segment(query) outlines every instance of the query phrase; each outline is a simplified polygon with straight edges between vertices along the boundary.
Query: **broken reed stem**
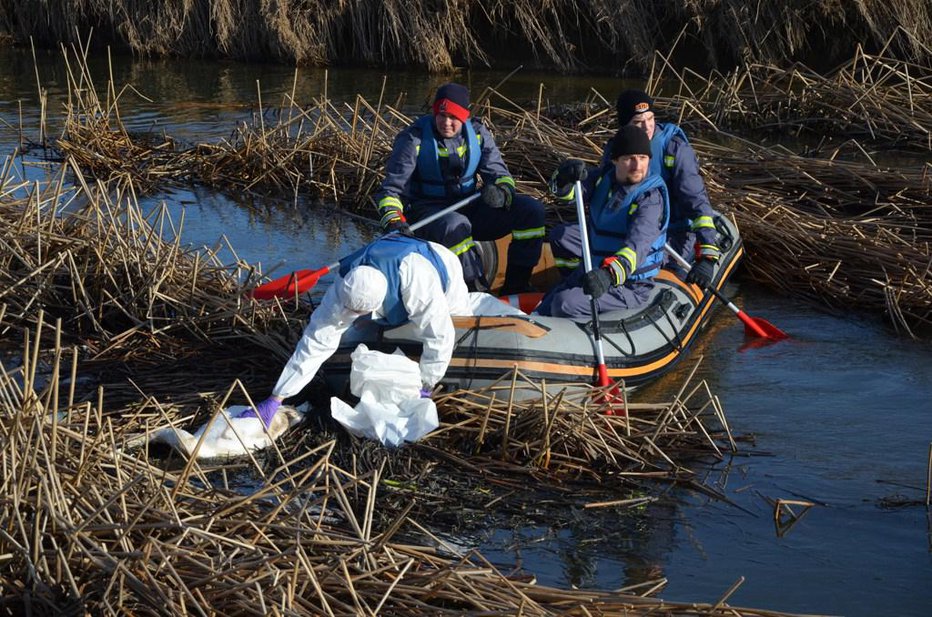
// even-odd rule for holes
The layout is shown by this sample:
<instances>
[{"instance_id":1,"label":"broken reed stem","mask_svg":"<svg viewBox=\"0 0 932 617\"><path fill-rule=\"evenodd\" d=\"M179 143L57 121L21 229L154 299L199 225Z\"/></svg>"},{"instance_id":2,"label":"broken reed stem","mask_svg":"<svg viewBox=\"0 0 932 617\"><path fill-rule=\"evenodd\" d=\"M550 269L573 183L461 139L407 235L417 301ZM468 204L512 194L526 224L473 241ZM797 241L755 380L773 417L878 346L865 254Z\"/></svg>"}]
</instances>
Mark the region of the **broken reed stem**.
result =
<instances>
[{"instance_id":1,"label":"broken reed stem","mask_svg":"<svg viewBox=\"0 0 932 617\"><path fill-rule=\"evenodd\" d=\"M929 449L928 459L927 464L927 486L926 490L925 503L928 508L930 505L930 498L932 498L932 442L930 442Z\"/></svg>"}]
</instances>

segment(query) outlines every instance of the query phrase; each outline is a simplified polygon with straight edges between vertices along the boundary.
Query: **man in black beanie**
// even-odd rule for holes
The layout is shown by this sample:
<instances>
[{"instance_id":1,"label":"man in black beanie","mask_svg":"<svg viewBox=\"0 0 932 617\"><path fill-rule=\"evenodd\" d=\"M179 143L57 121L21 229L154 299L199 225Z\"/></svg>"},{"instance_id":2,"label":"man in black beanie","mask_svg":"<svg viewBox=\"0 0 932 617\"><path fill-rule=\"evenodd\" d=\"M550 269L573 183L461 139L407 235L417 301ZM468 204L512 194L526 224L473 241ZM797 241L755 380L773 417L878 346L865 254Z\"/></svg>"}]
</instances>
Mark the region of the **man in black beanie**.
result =
<instances>
[{"instance_id":1,"label":"man in black beanie","mask_svg":"<svg viewBox=\"0 0 932 617\"><path fill-rule=\"evenodd\" d=\"M590 272L584 272L581 263L582 241L579 224L564 224L552 229L550 241L555 261L566 278L545 295L537 309L538 314L583 319L591 318L591 298L597 299L599 312L633 308L646 302L653 287L651 280L660 270L669 216L669 203L666 187L660 175L650 175L651 144L644 130L629 125L621 128L611 140L610 165L605 166L594 180L583 185L584 197L589 209L588 227L593 264L600 264Z\"/></svg>"},{"instance_id":2,"label":"man in black beanie","mask_svg":"<svg viewBox=\"0 0 932 617\"><path fill-rule=\"evenodd\" d=\"M634 89L622 91L617 100L616 107L619 126L637 126L644 130L651 141L652 156L651 173L661 175L666 183L670 194L671 218L668 233L670 246L689 261L695 260L695 264L685 277L686 281L706 288L711 282L715 263L719 260L718 234L715 228L712 208L699 169L697 157L682 129L674 123L659 123L655 121L654 101L645 91ZM611 147L610 142L603 153L603 162L607 161Z\"/></svg>"},{"instance_id":3,"label":"man in black beanie","mask_svg":"<svg viewBox=\"0 0 932 617\"><path fill-rule=\"evenodd\" d=\"M504 282L500 295L530 291L529 278L540 257L545 232L543 203L529 196L516 194L514 181L491 134L481 122L470 114L468 89L460 84L447 83L436 90L431 113L421 117L397 136L385 168L385 177L375 198L383 230L411 234L409 222L417 222L479 191L481 178L481 198L419 229L418 236L446 246L460 258L467 286L472 290L481 289L485 284L481 259L475 244L475 240L495 240L511 234Z\"/></svg>"}]
</instances>

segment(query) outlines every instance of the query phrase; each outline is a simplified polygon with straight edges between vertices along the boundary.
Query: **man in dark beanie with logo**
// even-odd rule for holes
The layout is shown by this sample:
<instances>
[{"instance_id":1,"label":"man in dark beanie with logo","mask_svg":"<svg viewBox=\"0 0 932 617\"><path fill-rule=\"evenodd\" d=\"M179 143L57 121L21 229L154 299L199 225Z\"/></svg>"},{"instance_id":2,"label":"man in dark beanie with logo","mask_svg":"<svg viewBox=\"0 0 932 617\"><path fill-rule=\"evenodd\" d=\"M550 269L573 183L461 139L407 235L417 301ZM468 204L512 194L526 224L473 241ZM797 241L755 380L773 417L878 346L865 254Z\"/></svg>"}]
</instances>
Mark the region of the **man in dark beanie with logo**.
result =
<instances>
[{"instance_id":1,"label":"man in dark beanie with logo","mask_svg":"<svg viewBox=\"0 0 932 617\"><path fill-rule=\"evenodd\" d=\"M688 260L696 262L684 280L704 288L711 283L715 263L719 260L718 234L715 228L712 208L699 169L697 157L682 129L674 123L661 123L655 121L653 100L644 90L630 89L620 93L616 104L619 126L638 126L646 132L651 141L652 156L650 173L662 175L670 193L671 217L668 233L670 246ZM606 159L610 147L608 143L602 160Z\"/></svg>"},{"instance_id":2,"label":"man in dark beanie with logo","mask_svg":"<svg viewBox=\"0 0 932 617\"><path fill-rule=\"evenodd\" d=\"M440 86L435 95L431 113L419 118L396 137L391 154L385 165L385 177L375 198L383 230L411 234L409 223L415 223L481 190L480 198L418 230L418 236L445 245L461 259L466 283L472 291L485 286L481 259L474 241L498 239L510 233L512 238L508 251L505 278L501 295L530 291L529 279L533 268L539 260L545 231L543 204L529 196L516 194L514 181L491 134L481 122L470 114L468 89L460 84L450 83Z\"/></svg>"},{"instance_id":3,"label":"man in dark beanie with logo","mask_svg":"<svg viewBox=\"0 0 932 617\"><path fill-rule=\"evenodd\" d=\"M663 252L670 209L666 187L660 175L650 175L651 144L645 132L637 127L628 125L621 128L611 140L610 161L592 180L583 185L583 199L588 205L588 228L592 264L597 266L590 272L583 272L580 226L576 224L558 226L551 231L550 240L554 258L566 278L546 294L536 312L540 314L581 319L591 318L591 298L596 299L599 312L634 308L647 302L653 285L651 279L658 273L663 262ZM558 193L575 192L575 187L567 189L565 182ZM567 161L560 168L576 167L575 163Z\"/></svg>"}]
</instances>

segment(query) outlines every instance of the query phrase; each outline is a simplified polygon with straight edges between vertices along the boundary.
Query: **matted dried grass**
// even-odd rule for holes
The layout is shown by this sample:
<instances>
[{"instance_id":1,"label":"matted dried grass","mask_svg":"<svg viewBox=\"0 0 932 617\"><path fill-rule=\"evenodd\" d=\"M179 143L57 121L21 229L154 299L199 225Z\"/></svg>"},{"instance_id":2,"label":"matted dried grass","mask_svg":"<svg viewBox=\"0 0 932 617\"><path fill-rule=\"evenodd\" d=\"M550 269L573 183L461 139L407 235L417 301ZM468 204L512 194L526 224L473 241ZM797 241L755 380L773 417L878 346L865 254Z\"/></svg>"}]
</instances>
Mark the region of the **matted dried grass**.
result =
<instances>
[{"instance_id":1,"label":"matted dried grass","mask_svg":"<svg viewBox=\"0 0 932 617\"><path fill-rule=\"evenodd\" d=\"M61 202L60 182L43 187L10 182L2 182L0 248L6 294L0 307L3 351L20 359L0 363L0 521L0 610L12 615L22 612L116 614L460 614L467 612L566 614L774 615L778 613L733 607L726 602L740 581L715 603L671 603L647 597L664 586L665 579L614 592L561 589L536 585L526 573L506 573L474 551L458 549L443 539L435 506L465 494L476 497L476 480L527 488L598 486L629 497L572 506L621 510L653 501L644 488L655 482L678 483L715 495L695 478L689 463L699 458L719 459L735 446L717 402L704 384L686 387L671 404L626 405L627 415L606 416L600 392L580 400L560 391L537 401L514 401L516 387L536 387L519 376L477 392L453 392L438 399L443 426L423 443L394 451L303 427L262 453L231 461L180 460L181 465L159 464L149 451L124 448L132 436L161 424L201 424L231 403L248 400L247 384L232 376L242 372L249 350L274 351L281 341L268 333L289 331L292 324L280 305L262 306L241 299L250 279L241 277L241 265L220 268L211 252L183 250L171 240L172 221L162 214L158 228L142 216L127 192L92 189L82 182ZM226 361L193 371L172 356L187 345L191 354L232 342L239 353ZM165 381L140 379L133 367L149 364ZM515 499L504 493L487 506L509 507ZM439 494L415 488L429 479ZM227 386L210 391L226 375Z\"/></svg>"},{"instance_id":2,"label":"matted dried grass","mask_svg":"<svg viewBox=\"0 0 932 617\"><path fill-rule=\"evenodd\" d=\"M932 300L929 204L932 200L932 169L921 153L931 151L932 77L927 69L891 58L860 53L848 64L826 77L799 66L786 70L755 65L731 74L703 79L675 72L665 58L659 57L647 89L656 90L661 119L674 119L686 126L699 157L712 205L737 220L747 247L746 270L753 279L779 291L808 300L831 310L878 314L904 335L921 338L932 332ZM334 202L351 212L374 218L372 199L395 135L414 118L402 111L405 101L335 101L324 95L300 105L292 91L270 126L259 113L255 122L238 126L232 139L166 155L160 164L146 143L116 151L104 149L113 141L134 140L119 129L119 116L98 107L84 108L89 99L70 110L62 147L80 167L108 178L131 178L146 186L159 177L203 182L217 188L268 192L282 197L299 195ZM545 184L556 165L567 156L595 163L614 128L613 104L596 92L589 101L570 107L549 107L540 92L536 100L512 102L491 89L478 95L473 109L490 125L521 191L545 200L551 224L575 215L549 199ZM779 131L820 133L822 139L797 151L726 133L719 125L763 136ZM920 153L887 162L878 148ZM679 85L672 95L659 94L659 79ZM137 163L120 158L127 152L146 152ZM120 160L120 165L100 167L107 160Z\"/></svg>"}]
</instances>

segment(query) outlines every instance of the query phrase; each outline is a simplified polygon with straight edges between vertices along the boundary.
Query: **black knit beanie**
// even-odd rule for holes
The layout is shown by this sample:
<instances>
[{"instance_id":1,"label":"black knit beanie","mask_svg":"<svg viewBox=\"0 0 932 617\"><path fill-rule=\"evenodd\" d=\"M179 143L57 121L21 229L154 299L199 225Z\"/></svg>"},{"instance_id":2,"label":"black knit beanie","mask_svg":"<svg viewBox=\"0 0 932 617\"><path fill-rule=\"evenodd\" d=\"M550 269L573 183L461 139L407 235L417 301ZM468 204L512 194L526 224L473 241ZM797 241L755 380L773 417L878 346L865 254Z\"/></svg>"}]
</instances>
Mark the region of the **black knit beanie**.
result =
<instances>
[{"instance_id":1,"label":"black knit beanie","mask_svg":"<svg viewBox=\"0 0 932 617\"><path fill-rule=\"evenodd\" d=\"M616 159L621 156L638 154L651 156L651 151L650 142L645 131L640 127L632 125L623 125L616 133L612 139L610 151L610 156L612 160Z\"/></svg>"},{"instance_id":2,"label":"black knit beanie","mask_svg":"<svg viewBox=\"0 0 932 617\"><path fill-rule=\"evenodd\" d=\"M616 107L620 127L628 124L632 118L642 113L653 110L653 99L644 91L633 89L622 91L617 100Z\"/></svg>"}]
</instances>

